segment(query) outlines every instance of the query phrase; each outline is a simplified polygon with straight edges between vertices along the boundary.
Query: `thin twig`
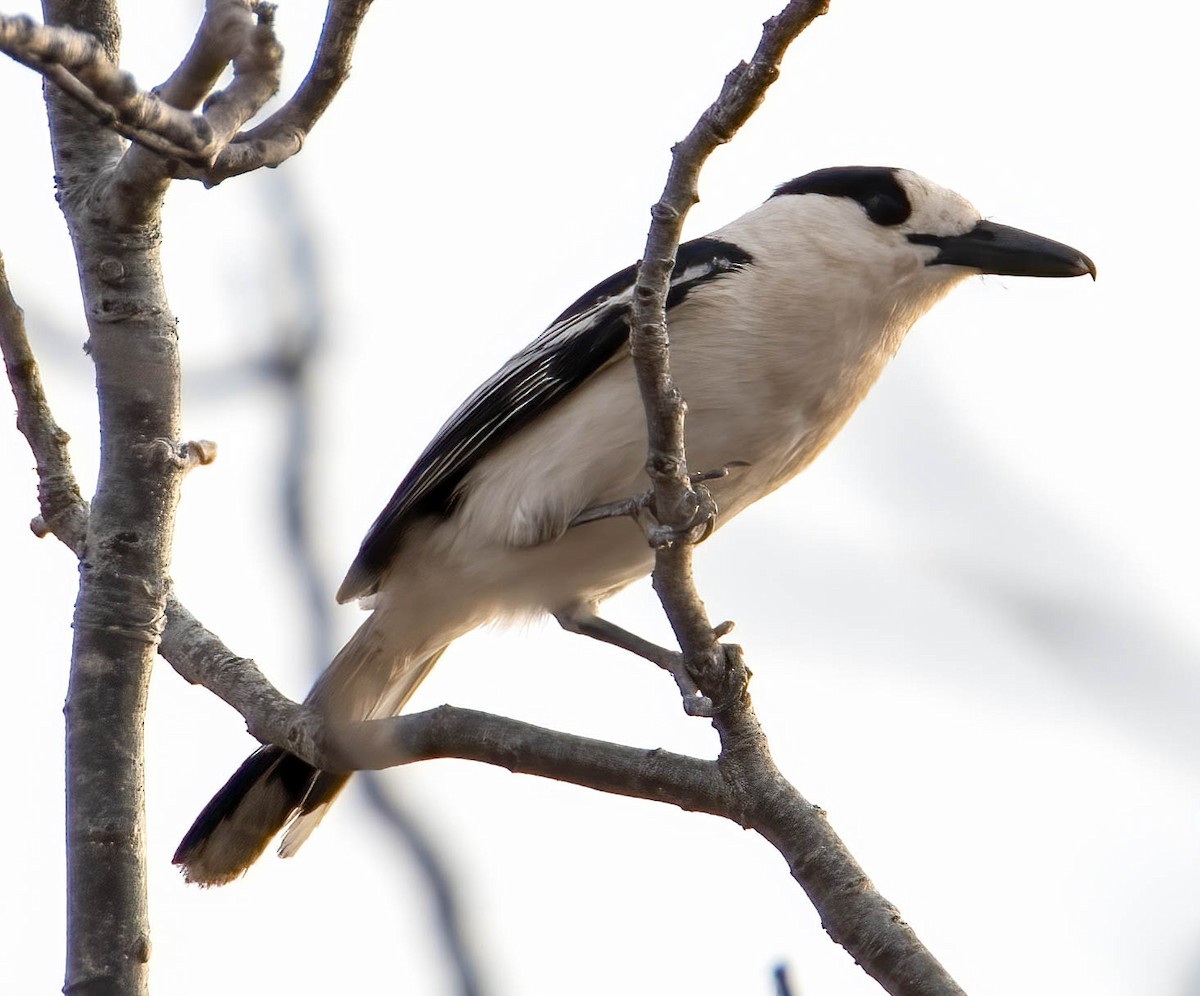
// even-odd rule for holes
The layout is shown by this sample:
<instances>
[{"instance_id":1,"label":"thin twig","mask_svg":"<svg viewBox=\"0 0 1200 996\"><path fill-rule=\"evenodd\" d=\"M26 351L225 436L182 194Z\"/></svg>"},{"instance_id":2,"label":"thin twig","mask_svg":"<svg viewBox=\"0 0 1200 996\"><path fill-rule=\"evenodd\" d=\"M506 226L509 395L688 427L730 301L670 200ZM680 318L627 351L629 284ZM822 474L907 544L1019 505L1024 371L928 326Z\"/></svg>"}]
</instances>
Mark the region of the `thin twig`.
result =
<instances>
[{"instance_id":1,"label":"thin twig","mask_svg":"<svg viewBox=\"0 0 1200 996\"><path fill-rule=\"evenodd\" d=\"M27 16L0 16L0 50L39 73L96 116L99 122L137 145L124 158L113 188L125 192L145 185L147 171L160 184L168 177L198 179L209 185L263 167L276 167L296 154L349 75L352 50L371 0L329 0L325 21L309 72L291 98L259 125L245 132L238 131L278 89L282 52L273 33L274 5L243 0L210 0L193 45L171 77L152 93L139 90L132 76L115 65L94 37L68 27L37 24ZM210 96L202 114L190 113L231 61L235 77L228 87ZM157 157L148 161L143 150Z\"/></svg>"},{"instance_id":2,"label":"thin twig","mask_svg":"<svg viewBox=\"0 0 1200 996\"><path fill-rule=\"evenodd\" d=\"M254 25L251 4L244 0L206 0L205 12L189 50L168 79L154 88L153 93L172 107L190 111L195 109L211 91L226 68L246 43L247 30Z\"/></svg>"},{"instance_id":3,"label":"thin twig","mask_svg":"<svg viewBox=\"0 0 1200 996\"><path fill-rule=\"evenodd\" d=\"M274 33L274 5L243 0L210 0L190 50L170 78L154 92L140 91L132 75L114 64L95 37L69 27L38 24L27 16L0 16L0 50L44 76L98 118L99 122L136 144L124 156L112 186L121 195L153 181L160 187L170 176L204 176L218 154L279 88L282 52ZM317 86L300 87L305 98L288 103L306 131L330 103L347 71L354 34L339 34L334 45L323 39L316 66L323 71ZM230 85L210 96L201 115L190 112L209 92L227 64L232 63L234 74ZM263 145L263 135L240 137L257 149ZM342 76L333 83L329 70L332 65L342 66ZM244 171L267 162L247 163ZM235 158L244 160L244 148ZM278 155L270 165L283 161ZM157 203L157 191L149 198Z\"/></svg>"},{"instance_id":4,"label":"thin twig","mask_svg":"<svg viewBox=\"0 0 1200 996\"><path fill-rule=\"evenodd\" d=\"M718 764L729 792L730 818L759 832L778 848L819 912L827 930L890 994L961 994L961 990L900 917L898 911L880 895L820 813L784 779L775 766L746 689L749 678L739 647L721 644L692 580L691 545L686 531L707 503L689 481L684 444L685 404L670 374L665 303L685 216L698 198L698 173L715 147L730 140L756 108L779 73L779 62L794 38L827 9L827 0L792 0L779 15L768 20L753 59L730 72L716 101L700 117L688 136L674 147L668 179L652 220L632 302L631 347L646 414L649 442L647 468L653 482L659 521L677 531L679 541L657 546L654 585L696 683L716 707L713 722L722 741Z\"/></svg>"},{"instance_id":5,"label":"thin twig","mask_svg":"<svg viewBox=\"0 0 1200 996\"><path fill-rule=\"evenodd\" d=\"M717 146L730 140L761 102L769 85L778 77L780 61L788 46L815 18L826 12L828 0L792 0L780 14L767 21L758 47L750 63L740 63L727 77L718 98L701 116L687 137L673 148L671 166L664 192L652 210L652 221L637 278L631 314L631 346L647 420L649 443L647 469L653 482L658 521L685 537L684 541L657 547L654 583L689 666L718 680L724 660L691 577L691 552L685 531L708 504L690 484L684 446L684 402L670 374L665 308L670 278L686 214L698 199L698 177L705 160ZM716 689L714 701L728 697L728 691Z\"/></svg>"},{"instance_id":6,"label":"thin twig","mask_svg":"<svg viewBox=\"0 0 1200 996\"><path fill-rule=\"evenodd\" d=\"M78 556L82 556L87 527L88 506L79 489L72 470L67 446L70 437L54 420L41 381L36 361L26 334L22 310L11 295L2 253L0 255L0 343L9 380L17 405L17 428L25 437L35 458L37 468L40 516L31 523L32 530L41 537L52 532Z\"/></svg>"},{"instance_id":7,"label":"thin twig","mask_svg":"<svg viewBox=\"0 0 1200 996\"><path fill-rule=\"evenodd\" d=\"M233 76L228 86L207 96L201 118L210 136L203 161L165 158L136 145L126 150L115 170L109 188L121 213L136 221L140 210L159 202L171 180L185 170L198 166L206 168L237 132L277 92L281 76L283 51L274 33L274 5L265 2L252 4L247 0L208 0L206 12L189 52L161 90L162 100L178 102L189 108L210 90L227 64L232 64Z\"/></svg>"},{"instance_id":8,"label":"thin twig","mask_svg":"<svg viewBox=\"0 0 1200 996\"><path fill-rule=\"evenodd\" d=\"M178 175L200 179L208 185L215 185L230 177L264 167L276 167L299 152L308 134L324 113L350 74L350 59L359 29L372 0L329 0L326 17L309 72L292 97L281 107L253 129L238 135L222 150L213 164L203 170L182 172Z\"/></svg>"},{"instance_id":9,"label":"thin twig","mask_svg":"<svg viewBox=\"0 0 1200 996\"><path fill-rule=\"evenodd\" d=\"M250 120L278 90L281 76L283 50L274 33L274 5L264 2L253 5L254 21L246 24L242 33L243 42L232 59L233 78L227 87L212 94L206 100L203 114L213 129L217 147L224 148L246 121Z\"/></svg>"}]
</instances>

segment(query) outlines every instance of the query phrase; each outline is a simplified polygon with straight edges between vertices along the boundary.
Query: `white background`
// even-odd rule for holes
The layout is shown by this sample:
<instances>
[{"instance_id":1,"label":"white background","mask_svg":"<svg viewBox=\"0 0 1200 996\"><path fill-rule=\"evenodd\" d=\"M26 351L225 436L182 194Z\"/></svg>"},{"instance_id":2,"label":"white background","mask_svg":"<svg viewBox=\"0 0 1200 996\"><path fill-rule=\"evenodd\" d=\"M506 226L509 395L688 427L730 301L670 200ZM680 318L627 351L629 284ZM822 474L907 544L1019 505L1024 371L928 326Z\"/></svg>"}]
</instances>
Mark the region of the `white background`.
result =
<instances>
[{"instance_id":1,"label":"white background","mask_svg":"<svg viewBox=\"0 0 1200 996\"><path fill-rule=\"evenodd\" d=\"M837 0L787 55L782 78L744 132L710 161L687 235L698 236L759 203L777 183L823 165L905 165L965 194L988 216L1078 246L1098 262L1099 282L974 279L924 319L843 434L809 471L700 549L697 580L715 619L733 618L754 673L753 694L780 766L830 818L882 890L971 994L1192 994L1200 992L1200 735L1200 625L1197 621L1195 232L1194 7L1178 4ZM317 231L329 337L317 361L313 505L329 597L372 519L434 429L472 388L589 285L638 256L673 141L683 136L738 59L749 56L777 0L730 3L608 0L607 4L377 4L368 16L350 80L297 159L212 189L177 183L167 200L163 250L185 365L185 437L217 439L221 457L185 481L173 572L181 597L202 620L296 697L311 681L312 636L287 554L274 483L284 443L282 395L227 372L270 346L270 321L304 306L288 288L281 246L296 212L279 191L288 182ZM387 788L412 805L451 863L488 994L769 993L778 960L806 995L879 991L829 939L778 855L760 839L716 819L444 760L387 773ZM169 857L197 810L253 746L235 713L159 664L146 729L153 986L157 992L450 992L423 879L351 792L293 861L265 860L221 891L184 887ZM0 973L11 993L57 991L63 964L62 721L76 571L66 550L27 531L36 507L31 455L9 419L0 428L0 554L4 628L5 875ZM474 634L455 645L417 695L413 709L449 701L603 738L713 755L712 729L682 714L671 682L645 664L538 624ZM0 61L0 244L86 493L96 478L95 405L70 247L55 203L39 79ZM123 64L148 86L168 76L200 16L193 4L125 4ZM304 74L322 9L284 0L277 19L287 50L284 93ZM608 613L637 631L665 638L648 583L611 602ZM339 637L357 624L355 609L337 610Z\"/></svg>"}]
</instances>

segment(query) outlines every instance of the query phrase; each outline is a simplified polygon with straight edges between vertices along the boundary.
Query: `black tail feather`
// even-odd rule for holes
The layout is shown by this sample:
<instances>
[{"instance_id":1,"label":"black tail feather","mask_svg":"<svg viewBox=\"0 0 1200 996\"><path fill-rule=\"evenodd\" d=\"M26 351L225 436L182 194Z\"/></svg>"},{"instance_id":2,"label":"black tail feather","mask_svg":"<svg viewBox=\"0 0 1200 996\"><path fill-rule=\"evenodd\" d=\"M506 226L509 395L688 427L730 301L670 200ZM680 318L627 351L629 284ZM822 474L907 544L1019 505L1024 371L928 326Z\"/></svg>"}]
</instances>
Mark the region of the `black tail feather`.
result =
<instances>
[{"instance_id":1,"label":"black tail feather","mask_svg":"<svg viewBox=\"0 0 1200 996\"><path fill-rule=\"evenodd\" d=\"M223 884L239 876L260 856L272 839L299 809L311 810L308 798L315 784L324 802L331 796L322 782L331 778L295 756L275 746L264 746L249 757L204 808L185 835L173 857L173 863L181 865L186 880L206 885Z\"/></svg>"}]
</instances>

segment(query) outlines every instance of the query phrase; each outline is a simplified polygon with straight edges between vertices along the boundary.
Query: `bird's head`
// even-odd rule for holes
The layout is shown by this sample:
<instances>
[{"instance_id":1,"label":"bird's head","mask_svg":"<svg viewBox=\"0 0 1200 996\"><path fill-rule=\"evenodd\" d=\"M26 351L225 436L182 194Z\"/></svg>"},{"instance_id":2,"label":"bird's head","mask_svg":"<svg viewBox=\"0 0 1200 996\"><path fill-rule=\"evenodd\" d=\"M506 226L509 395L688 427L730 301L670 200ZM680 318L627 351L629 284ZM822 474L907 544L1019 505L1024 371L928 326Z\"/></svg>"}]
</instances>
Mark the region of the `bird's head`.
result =
<instances>
[{"instance_id":1,"label":"bird's head","mask_svg":"<svg viewBox=\"0 0 1200 996\"><path fill-rule=\"evenodd\" d=\"M825 251L840 251L869 263L918 264L932 281L952 283L971 273L1019 276L1061 277L1097 274L1093 262L1078 250L1034 234L982 219L975 207L963 197L906 169L853 166L821 169L780 185L767 204L780 200L780 206L803 214L816 238L826 242Z\"/></svg>"}]
</instances>

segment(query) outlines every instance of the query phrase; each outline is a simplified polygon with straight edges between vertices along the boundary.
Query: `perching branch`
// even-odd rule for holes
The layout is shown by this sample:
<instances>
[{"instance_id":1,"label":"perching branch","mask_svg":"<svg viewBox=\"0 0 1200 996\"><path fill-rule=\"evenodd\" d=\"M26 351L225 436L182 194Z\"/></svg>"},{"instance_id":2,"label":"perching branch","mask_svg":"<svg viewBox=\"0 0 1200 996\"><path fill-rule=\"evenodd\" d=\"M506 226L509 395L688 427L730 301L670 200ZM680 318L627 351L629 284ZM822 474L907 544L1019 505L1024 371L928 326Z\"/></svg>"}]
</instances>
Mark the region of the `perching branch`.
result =
<instances>
[{"instance_id":1,"label":"perching branch","mask_svg":"<svg viewBox=\"0 0 1200 996\"><path fill-rule=\"evenodd\" d=\"M251 662L238 658L178 606L171 606L172 622L163 636L162 653L185 678L207 686L246 717L248 729L263 741L279 743L325 770L378 769L441 757L473 760L618 795L668 803L685 810L721 816L759 833L781 852L793 876L813 901L829 934L892 996L962 996L962 991L888 901L881 896L828 823L824 812L801 796L775 769L749 704L725 738L721 756L715 761L610 743L538 727L509 718L448 706L388 719L325 728L302 708L275 691ZM731 648L735 671L745 676L738 649Z\"/></svg>"},{"instance_id":2,"label":"perching branch","mask_svg":"<svg viewBox=\"0 0 1200 996\"><path fill-rule=\"evenodd\" d=\"M727 728L721 757L714 761L608 743L533 726L516 720L446 706L425 712L331 729L281 693L261 673L253 662L234 653L170 596L159 651L186 680L209 688L244 717L249 731L261 741L279 744L325 770L378 769L441 756L474 760L611 793L673 804L683 809L723 816L760 833L786 857L790 870L818 908L827 929L890 993L907 996L950 996L961 993L892 907L876 892L819 810L797 793L772 766L762 735L748 708L726 709L738 715ZM52 420L43 405L29 412L27 400L20 400L21 416L37 437ZM9 311L0 309L1 342L11 367ZM731 647L738 682L745 679L739 653ZM50 508L50 522L63 518Z\"/></svg>"},{"instance_id":3,"label":"perching branch","mask_svg":"<svg viewBox=\"0 0 1200 996\"><path fill-rule=\"evenodd\" d=\"M656 545L654 585L697 686L715 704L713 723L722 741L718 765L731 794L725 815L765 836L788 861L790 870L820 912L825 928L889 994L961 993L960 989L887 901L875 889L821 814L790 785L776 769L747 692L749 676L739 647L721 644L692 581L691 552L696 519L712 507L710 496L690 484L684 444L685 402L671 379L666 318L667 293L686 214L698 199L698 177L705 160L717 146L730 140L758 106L779 73L779 62L790 44L828 5L828 0L791 0L782 12L765 23L761 41L750 63L740 63L727 77L718 99L703 113L687 137L675 146L665 190L655 207L632 304L631 347L646 415L649 442L647 469L654 486L656 519L678 536L677 542Z\"/></svg>"},{"instance_id":4,"label":"perching branch","mask_svg":"<svg viewBox=\"0 0 1200 996\"><path fill-rule=\"evenodd\" d=\"M791 0L782 12L765 23L762 37L750 64L742 62L730 72L716 101L703 113L687 137L672 149L672 163L664 191L652 210L652 220L638 274L631 313L631 347L646 415L649 440L647 469L654 486L657 520L683 538L682 543L658 544L653 582L686 660L706 694L715 702L731 700L737 690L729 685L723 655L691 579L691 543L687 541L699 515L712 507L710 497L690 483L684 445L685 403L670 375L665 302L686 214L699 199L698 177L705 160L718 145L728 142L758 106L779 73L779 63L791 42L817 17L825 13L829 0ZM704 688L703 675L714 688Z\"/></svg>"}]
</instances>

